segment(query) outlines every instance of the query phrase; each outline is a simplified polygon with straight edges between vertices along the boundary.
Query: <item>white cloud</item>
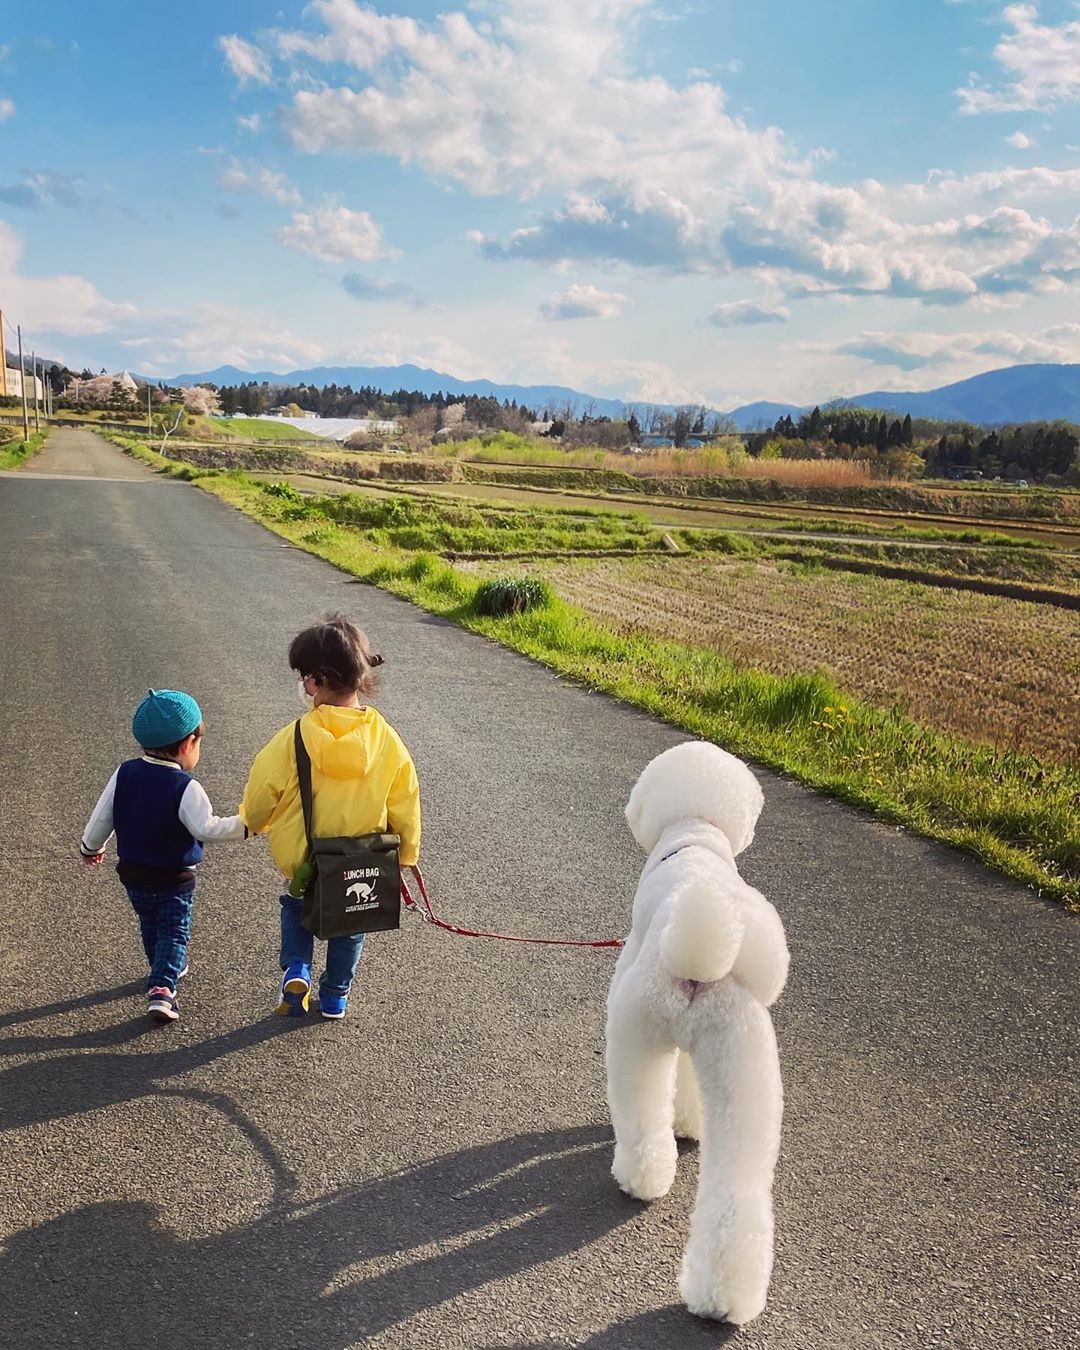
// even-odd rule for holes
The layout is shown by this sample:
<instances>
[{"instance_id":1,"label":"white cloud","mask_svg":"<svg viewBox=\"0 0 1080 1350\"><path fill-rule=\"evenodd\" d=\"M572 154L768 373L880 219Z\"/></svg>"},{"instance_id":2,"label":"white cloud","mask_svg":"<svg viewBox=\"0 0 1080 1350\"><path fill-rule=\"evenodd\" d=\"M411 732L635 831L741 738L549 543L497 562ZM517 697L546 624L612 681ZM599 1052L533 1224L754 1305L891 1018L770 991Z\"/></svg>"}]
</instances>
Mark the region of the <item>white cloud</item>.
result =
<instances>
[{"instance_id":1,"label":"white cloud","mask_svg":"<svg viewBox=\"0 0 1080 1350\"><path fill-rule=\"evenodd\" d=\"M279 31L266 40L302 83L280 117L295 146L307 152L378 153L420 166L434 179L462 184L474 195L513 195L525 200L560 192L565 203L496 238L473 232L483 257L559 266L612 262L676 273L754 273L797 293L828 291L916 298L931 304L962 304L1003 295L999 269L1008 268L1010 293L1071 283L1069 269L1055 264L1049 238L1062 230L1037 216L999 214L1023 199L1065 202L1080 173L1035 167L959 177L940 173L926 183L887 188L873 181L841 188L813 180L818 154L798 159L776 127L753 128L727 111L721 86L702 80L685 87L633 73L631 44L641 25L655 17L651 0L528 0L476 6L485 22L454 12L430 22L380 13L353 0L314 0L312 29Z\"/></svg>"},{"instance_id":2,"label":"white cloud","mask_svg":"<svg viewBox=\"0 0 1080 1350\"><path fill-rule=\"evenodd\" d=\"M92 283L77 275L28 276L21 271L22 242L16 231L0 220L0 291L9 315L17 315L24 330L79 336L109 332L138 313L133 304L111 301L102 295Z\"/></svg>"},{"instance_id":3,"label":"white cloud","mask_svg":"<svg viewBox=\"0 0 1080 1350\"><path fill-rule=\"evenodd\" d=\"M751 301L740 301L720 305L707 316L706 322L717 327L736 327L787 322L790 318L790 310L784 306L774 305L766 305Z\"/></svg>"},{"instance_id":4,"label":"white cloud","mask_svg":"<svg viewBox=\"0 0 1080 1350\"><path fill-rule=\"evenodd\" d=\"M987 368L987 359L992 358L1003 364L1076 361L1080 355L1080 323L1065 323L1030 334L999 331L990 333L969 331L945 334L925 331L905 333L867 332L828 349L836 354L857 357L874 365L891 366L906 372L929 367L951 367L955 366Z\"/></svg>"},{"instance_id":5,"label":"white cloud","mask_svg":"<svg viewBox=\"0 0 1080 1350\"><path fill-rule=\"evenodd\" d=\"M1067 203L1080 192L1080 169L1054 170L1043 165L1023 168L1011 167L959 175L946 171L932 170L925 183L909 184L888 190L880 189L879 197L894 200L905 213L912 211L935 215L943 209L977 209L980 205L1001 201L1013 206L1019 200Z\"/></svg>"},{"instance_id":6,"label":"white cloud","mask_svg":"<svg viewBox=\"0 0 1080 1350\"><path fill-rule=\"evenodd\" d=\"M621 314L628 297L620 293L604 291L590 284L574 284L561 294L553 297L541 307L541 316L550 320L570 320L586 318L614 318Z\"/></svg>"},{"instance_id":7,"label":"white cloud","mask_svg":"<svg viewBox=\"0 0 1080 1350\"><path fill-rule=\"evenodd\" d=\"M269 84L272 78L269 59L262 50L236 35L220 36L217 45L222 50L227 65L242 87L252 83L257 84Z\"/></svg>"},{"instance_id":8,"label":"white cloud","mask_svg":"<svg viewBox=\"0 0 1080 1350\"><path fill-rule=\"evenodd\" d=\"M1018 130L1005 138L1007 144L1022 150L1033 148L1037 145L1036 141L1024 132Z\"/></svg>"},{"instance_id":9,"label":"white cloud","mask_svg":"<svg viewBox=\"0 0 1080 1350\"><path fill-rule=\"evenodd\" d=\"M283 205L298 205L301 200L299 193L283 174L258 165L245 165L234 159L218 176L218 185L230 191L255 193Z\"/></svg>"},{"instance_id":10,"label":"white cloud","mask_svg":"<svg viewBox=\"0 0 1080 1350\"><path fill-rule=\"evenodd\" d=\"M21 181L10 184L0 184L0 203L34 209L52 205L57 205L73 208L83 205L84 200L81 188L81 180L62 173L47 170L23 174Z\"/></svg>"},{"instance_id":11,"label":"white cloud","mask_svg":"<svg viewBox=\"0 0 1080 1350\"><path fill-rule=\"evenodd\" d=\"M14 115L16 109L13 101L9 98L0 98L0 122L8 119Z\"/></svg>"},{"instance_id":12,"label":"white cloud","mask_svg":"<svg viewBox=\"0 0 1080 1350\"><path fill-rule=\"evenodd\" d=\"M254 135L260 133L262 126L262 118L261 114L256 113L246 116L239 116L237 119L237 125L239 129Z\"/></svg>"},{"instance_id":13,"label":"white cloud","mask_svg":"<svg viewBox=\"0 0 1080 1350\"><path fill-rule=\"evenodd\" d=\"M526 0L483 7L486 22L475 24L463 13L444 14L431 23L380 14L351 0L317 0L308 11L323 25L323 33L287 32L277 34L278 54L301 67L306 62L353 66L359 77L347 84L297 92L282 118L295 146L306 151L380 152L422 167L435 177L462 183L479 196L512 192L527 198L547 189L576 191L600 182L631 195L666 190L705 179L737 185L786 160L779 133L772 129L754 131L725 111L721 87L701 82L679 89L660 77L638 78L627 71L629 45L651 8L651 0Z\"/></svg>"},{"instance_id":14,"label":"white cloud","mask_svg":"<svg viewBox=\"0 0 1080 1350\"><path fill-rule=\"evenodd\" d=\"M174 314L159 314L143 324L128 325L130 333L120 344L132 353L132 363L141 373L161 377L203 370L227 363L248 370L270 369L283 372L324 362L331 353L323 344L291 333L276 314L240 310L216 303L201 303Z\"/></svg>"},{"instance_id":15,"label":"white cloud","mask_svg":"<svg viewBox=\"0 0 1080 1350\"><path fill-rule=\"evenodd\" d=\"M381 229L368 212L355 212L328 199L314 210L294 213L291 224L280 231L279 238L284 245L296 248L322 260L334 262L349 261L371 262L396 255L383 244Z\"/></svg>"},{"instance_id":16,"label":"white cloud","mask_svg":"<svg viewBox=\"0 0 1080 1350\"><path fill-rule=\"evenodd\" d=\"M1011 30L995 47L994 56L1004 73L1004 83L990 86L974 75L970 86L956 90L962 112L968 114L1042 109L1080 101L1080 20L1053 25L1039 23L1039 10L1035 4L1020 3L1007 5L1002 12L1002 20Z\"/></svg>"}]
</instances>

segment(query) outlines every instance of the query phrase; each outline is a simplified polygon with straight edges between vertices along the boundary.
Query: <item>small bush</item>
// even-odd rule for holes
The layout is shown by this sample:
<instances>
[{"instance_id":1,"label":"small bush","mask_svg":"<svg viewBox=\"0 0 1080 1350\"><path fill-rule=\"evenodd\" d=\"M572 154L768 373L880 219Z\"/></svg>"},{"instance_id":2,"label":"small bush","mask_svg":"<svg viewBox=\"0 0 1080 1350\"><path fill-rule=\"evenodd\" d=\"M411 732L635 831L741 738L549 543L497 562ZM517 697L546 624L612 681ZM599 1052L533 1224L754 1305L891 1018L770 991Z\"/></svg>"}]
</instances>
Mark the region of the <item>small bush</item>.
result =
<instances>
[{"instance_id":1,"label":"small bush","mask_svg":"<svg viewBox=\"0 0 1080 1350\"><path fill-rule=\"evenodd\" d=\"M305 500L300 491L290 484L284 481L279 481L262 485L262 490L266 495L284 500L293 503L299 503Z\"/></svg>"},{"instance_id":2,"label":"small bush","mask_svg":"<svg viewBox=\"0 0 1080 1350\"><path fill-rule=\"evenodd\" d=\"M474 605L478 614L494 617L503 617L547 606L552 602L553 594L546 582L533 578L516 579L498 578L483 583L476 591Z\"/></svg>"}]
</instances>

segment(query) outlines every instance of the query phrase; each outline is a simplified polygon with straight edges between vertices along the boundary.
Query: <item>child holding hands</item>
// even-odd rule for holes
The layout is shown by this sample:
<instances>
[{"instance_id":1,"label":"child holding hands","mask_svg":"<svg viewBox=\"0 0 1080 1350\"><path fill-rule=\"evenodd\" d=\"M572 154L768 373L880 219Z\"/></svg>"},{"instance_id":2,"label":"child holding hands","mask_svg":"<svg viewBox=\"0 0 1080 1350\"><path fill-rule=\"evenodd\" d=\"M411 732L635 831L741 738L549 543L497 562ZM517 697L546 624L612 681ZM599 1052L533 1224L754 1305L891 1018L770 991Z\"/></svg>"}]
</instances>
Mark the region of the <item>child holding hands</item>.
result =
<instances>
[{"instance_id":1,"label":"child holding hands","mask_svg":"<svg viewBox=\"0 0 1080 1350\"><path fill-rule=\"evenodd\" d=\"M191 775L199 762L205 728L198 702L183 690L150 690L135 711L131 730L144 751L141 757L126 760L110 778L81 837L80 852L86 866L100 866L108 840L116 833L118 861L116 870L139 920L143 944L150 967L148 979L148 1015L161 1022L178 1020L177 980L187 973L187 957L197 868L206 841L245 838L247 833L241 816L216 817L206 792Z\"/></svg>"},{"instance_id":2,"label":"child holding hands","mask_svg":"<svg viewBox=\"0 0 1080 1350\"><path fill-rule=\"evenodd\" d=\"M313 705L300 721L301 735L312 764L313 832L316 837L350 837L389 831L400 836L399 861L405 867L418 862L421 827L418 781L412 759L398 734L368 702L383 658L372 651L366 635L343 616L333 615L299 633L289 647L289 665L299 676L302 693ZM313 936L301 923L302 872L309 858L294 746L294 725L290 723L275 735L253 761L240 811L251 833L268 833L273 858L295 894L281 894L281 980L277 1012L287 1016L302 1016L308 1009L312 991ZM355 972L364 944L364 935L330 938L318 991L318 1008L325 1019L343 1018Z\"/></svg>"}]
</instances>

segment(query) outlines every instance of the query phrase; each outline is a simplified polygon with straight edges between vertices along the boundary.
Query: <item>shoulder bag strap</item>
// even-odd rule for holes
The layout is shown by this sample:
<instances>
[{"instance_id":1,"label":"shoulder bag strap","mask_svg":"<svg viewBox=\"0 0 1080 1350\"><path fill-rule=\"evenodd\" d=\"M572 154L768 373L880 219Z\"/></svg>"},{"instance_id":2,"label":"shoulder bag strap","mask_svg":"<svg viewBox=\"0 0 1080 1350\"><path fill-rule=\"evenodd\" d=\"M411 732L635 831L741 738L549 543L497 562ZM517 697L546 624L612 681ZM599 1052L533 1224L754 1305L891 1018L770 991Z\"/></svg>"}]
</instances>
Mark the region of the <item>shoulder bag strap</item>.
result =
<instances>
[{"instance_id":1,"label":"shoulder bag strap","mask_svg":"<svg viewBox=\"0 0 1080 1350\"><path fill-rule=\"evenodd\" d=\"M311 761L303 741L301 729L301 720L297 719L294 725L294 742L297 771L307 840L310 848L312 843L312 798Z\"/></svg>"}]
</instances>

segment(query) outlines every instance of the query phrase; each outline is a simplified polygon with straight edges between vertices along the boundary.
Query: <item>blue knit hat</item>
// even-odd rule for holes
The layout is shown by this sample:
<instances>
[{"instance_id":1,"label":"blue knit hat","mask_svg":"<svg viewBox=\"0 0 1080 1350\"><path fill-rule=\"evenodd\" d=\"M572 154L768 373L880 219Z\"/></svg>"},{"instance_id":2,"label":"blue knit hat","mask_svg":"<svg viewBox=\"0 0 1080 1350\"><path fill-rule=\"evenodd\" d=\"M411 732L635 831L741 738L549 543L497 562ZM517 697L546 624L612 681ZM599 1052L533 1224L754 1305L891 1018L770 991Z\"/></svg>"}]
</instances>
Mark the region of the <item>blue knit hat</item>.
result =
<instances>
[{"instance_id":1,"label":"blue knit hat","mask_svg":"<svg viewBox=\"0 0 1080 1350\"><path fill-rule=\"evenodd\" d=\"M150 690L135 711L132 722L132 729L135 739L146 749L157 749L177 743L198 729L203 719L198 703L188 694L180 690Z\"/></svg>"}]
</instances>

